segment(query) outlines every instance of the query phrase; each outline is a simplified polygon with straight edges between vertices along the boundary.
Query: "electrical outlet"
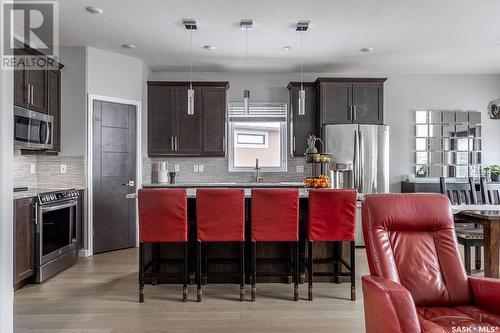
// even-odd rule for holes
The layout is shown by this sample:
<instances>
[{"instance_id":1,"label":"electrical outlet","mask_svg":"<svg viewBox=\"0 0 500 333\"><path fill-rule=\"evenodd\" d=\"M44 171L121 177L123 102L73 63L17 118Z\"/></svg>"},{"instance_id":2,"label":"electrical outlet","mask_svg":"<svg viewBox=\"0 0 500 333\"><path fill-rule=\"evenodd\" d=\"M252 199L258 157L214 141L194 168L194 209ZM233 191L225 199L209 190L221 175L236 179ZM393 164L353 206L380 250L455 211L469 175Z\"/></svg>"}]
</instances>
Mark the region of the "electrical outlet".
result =
<instances>
[{"instance_id":1,"label":"electrical outlet","mask_svg":"<svg viewBox=\"0 0 500 333\"><path fill-rule=\"evenodd\" d=\"M61 164L60 167L60 172L61 174L65 174L67 171L67 165L65 164Z\"/></svg>"},{"instance_id":2,"label":"electrical outlet","mask_svg":"<svg viewBox=\"0 0 500 333\"><path fill-rule=\"evenodd\" d=\"M297 165L296 168L296 172L299 173L303 173L304 171L304 166L302 165Z\"/></svg>"},{"instance_id":3,"label":"electrical outlet","mask_svg":"<svg viewBox=\"0 0 500 333\"><path fill-rule=\"evenodd\" d=\"M31 164L30 167L30 172L31 174L35 174L36 172L36 164Z\"/></svg>"},{"instance_id":4,"label":"electrical outlet","mask_svg":"<svg viewBox=\"0 0 500 333\"><path fill-rule=\"evenodd\" d=\"M179 172L180 171L180 167L177 163L174 168L175 173L176 172Z\"/></svg>"},{"instance_id":5,"label":"electrical outlet","mask_svg":"<svg viewBox=\"0 0 500 333\"><path fill-rule=\"evenodd\" d=\"M193 165L193 171L194 173L198 173L199 171L199 166L197 165Z\"/></svg>"},{"instance_id":6,"label":"electrical outlet","mask_svg":"<svg viewBox=\"0 0 500 333\"><path fill-rule=\"evenodd\" d=\"M199 170L197 170L201 173L205 172L204 171L204 165L199 165L198 168L199 166Z\"/></svg>"}]
</instances>

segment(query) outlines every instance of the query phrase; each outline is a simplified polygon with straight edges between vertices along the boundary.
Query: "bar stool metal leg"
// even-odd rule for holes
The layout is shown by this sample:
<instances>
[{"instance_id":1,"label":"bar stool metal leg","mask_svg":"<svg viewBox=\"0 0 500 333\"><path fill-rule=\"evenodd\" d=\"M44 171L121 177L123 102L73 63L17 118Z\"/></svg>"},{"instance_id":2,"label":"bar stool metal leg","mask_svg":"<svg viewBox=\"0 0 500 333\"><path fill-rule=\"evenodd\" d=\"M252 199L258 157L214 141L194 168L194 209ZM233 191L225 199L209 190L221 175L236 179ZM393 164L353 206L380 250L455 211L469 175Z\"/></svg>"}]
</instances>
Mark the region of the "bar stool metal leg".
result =
<instances>
[{"instance_id":1,"label":"bar stool metal leg","mask_svg":"<svg viewBox=\"0 0 500 333\"><path fill-rule=\"evenodd\" d=\"M242 303L245 299L245 267L244 263L245 259L244 252L244 241L240 243L240 300Z\"/></svg>"},{"instance_id":2,"label":"bar stool metal leg","mask_svg":"<svg viewBox=\"0 0 500 333\"><path fill-rule=\"evenodd\" d=\"M188 243L186 242L184 243L183 268L183 295L183 302L186 302L188 298L188 290L187 286L188 282Z\"/></svg>"},{"instance_id":3,"label":"bar stool metal leg","mask_svg":"<svg viewBox=\"0 0 500 333\"><path fill-rule=\"evenodd\" d=\"M308 244L309 248L308 249L308 267L308 273L309 277L308 286L308 300L311 301L313 300L313 250L313 242L309 240Z\"/></svg>"},{"instance_id":4,"label":"bar stool metal leg","mask_svg":"<svg viewBox=\"0 0 500 333\"><path fill-rule=\"evenodd\" d=\"M202 300L202 268L201 270L202 263L202 259L201 242L197 240L196 244L197 248L197 272L196 276L197 280L197 302L201 302Z\"/></svg>"},{"instance_id":5,"label":"bar stool metal leg","mask_svg":"<svg viewBox=\"0 0 500 333\"><path fill-rule=\"evenodd\" d=\"M351 283L351 301L356 301L356 288L355 283L356 279L355 266L355 242L351 240L350 245L350 263Z\"/></svg>"},{"instance_id":6,"label":"bar stool metal leg","mask_svg":"<svg viewBox=\"0 0 500 333\"><path fill-rule=\"evenodd\" d=\"M252 265L252 277L251 295L251 301L254 302L255 302L256 298L256 242L252 241L252 253L251 257Z\"/></svg>"},{"instance_id":7,"label":"bar stool metal leg","mask_svg":"<svg viewBox=\"0 0 500 333\"><path fill-rule=\"evenodd\" d=\"M140 241L139 252L139 302L142 303L144 302L144 268L145 264L144 251L144 243Z\"/></svg>"},{"instance_id":8,"label":"bar stool metal leg","mask_svg":"<svg viewBox=\"0 0 500 333\"><path fill-rule=\"evenodd\" d=\"M294 259L294 301L298 301L299 299L299 281L300 277L299 264L299 241L296 241L294 245L295 250Z\"/></svg>"}]
</instances>

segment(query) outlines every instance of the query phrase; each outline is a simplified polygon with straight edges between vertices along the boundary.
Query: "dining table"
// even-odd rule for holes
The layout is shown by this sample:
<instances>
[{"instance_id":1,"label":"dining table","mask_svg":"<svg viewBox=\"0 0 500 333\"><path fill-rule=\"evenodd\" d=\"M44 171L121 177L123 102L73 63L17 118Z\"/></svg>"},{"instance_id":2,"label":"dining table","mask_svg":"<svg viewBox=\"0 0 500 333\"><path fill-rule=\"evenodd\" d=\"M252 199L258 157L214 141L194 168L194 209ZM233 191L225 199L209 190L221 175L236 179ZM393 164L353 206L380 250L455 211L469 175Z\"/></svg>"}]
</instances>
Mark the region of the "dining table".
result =
<instances>
[{"instance_id":1,"label":"dining table","mask_svg":"<svg viewBox=\"0 0 500 333\"><path fill-rule=\"evenodd\" d=\"M462 221L465 221L483 226L484 248L484 277L499 278L500 276L499 268L500 264L500 205L453 205L452 209L455 219Z\"/></svg>"}]
</instances>

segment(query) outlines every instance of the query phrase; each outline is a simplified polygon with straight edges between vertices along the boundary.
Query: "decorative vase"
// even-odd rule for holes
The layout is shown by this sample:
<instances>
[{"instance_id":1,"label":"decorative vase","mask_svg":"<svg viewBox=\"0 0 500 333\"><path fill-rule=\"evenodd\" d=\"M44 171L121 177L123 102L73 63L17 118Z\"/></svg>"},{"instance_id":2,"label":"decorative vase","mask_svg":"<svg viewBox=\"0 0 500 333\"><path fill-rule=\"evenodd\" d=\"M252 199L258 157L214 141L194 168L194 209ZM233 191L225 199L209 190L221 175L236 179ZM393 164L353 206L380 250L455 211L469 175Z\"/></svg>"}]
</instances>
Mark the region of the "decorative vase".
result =
<instances>
[{"instance_id":1,"label":"decorative vase","mask_svg":"<svg viewBox=\"0 0 500 333\"><path fill-rule=\"evenodd\" d=\"M166 162L159 162L158 165L158 182L161 183L168 183L168 163Z\"/></svg>"},{"instance_id":2,"label":"decorative vase","mask_svg":"<svg viewBox=\"0 0 500 333\"><path fill-rule=\"evenodd\" d=\"M499 175L497 174L491 174L491 181L494 182L499 182Z\"/></svg>"}]
</instances>

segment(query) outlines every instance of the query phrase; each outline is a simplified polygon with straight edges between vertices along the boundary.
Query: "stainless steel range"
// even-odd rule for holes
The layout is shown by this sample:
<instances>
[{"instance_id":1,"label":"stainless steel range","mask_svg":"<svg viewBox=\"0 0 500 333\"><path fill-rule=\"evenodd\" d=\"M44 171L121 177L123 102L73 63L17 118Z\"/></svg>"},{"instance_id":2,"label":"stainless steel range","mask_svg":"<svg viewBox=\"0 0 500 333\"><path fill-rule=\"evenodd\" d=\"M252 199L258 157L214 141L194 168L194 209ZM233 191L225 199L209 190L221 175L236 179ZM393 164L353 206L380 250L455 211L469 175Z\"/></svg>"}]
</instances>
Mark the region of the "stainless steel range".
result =
<instances>
[{"instance_id":1,"label":"stainless steel range","mask_svg":"<svg viewBox=\"0 0 500 333\"><path fill-rule=\"evenodd\" d=\"M77 246L78 232L76 222L76 210L78 199L78 190L67 190L42 193L38 195L36 222L36 261L37 267L36 282L40 283L51 277L75 263L77 259Z\"/></svg>"}]
</instances>

